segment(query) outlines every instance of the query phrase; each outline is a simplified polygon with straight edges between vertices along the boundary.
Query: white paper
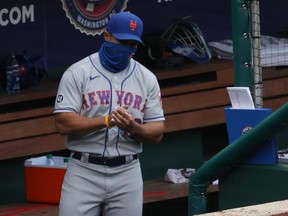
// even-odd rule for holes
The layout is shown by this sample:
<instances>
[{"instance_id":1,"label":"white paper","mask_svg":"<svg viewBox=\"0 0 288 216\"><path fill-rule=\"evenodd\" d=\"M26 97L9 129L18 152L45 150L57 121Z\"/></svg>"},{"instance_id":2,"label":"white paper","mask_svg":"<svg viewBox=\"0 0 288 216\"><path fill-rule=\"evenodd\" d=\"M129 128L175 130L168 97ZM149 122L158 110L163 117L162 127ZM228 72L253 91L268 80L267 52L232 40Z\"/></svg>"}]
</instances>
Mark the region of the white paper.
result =
<instances>
[{"instance_id":1,"label":"white paper","mask_svg":"<svg viewBox=\"0 0 288 216\"><path fill-rule=\"evenodd\" d=\"M254 103L250 92L249 87L227 87L227 89L232 107L232 109L255 109Z\"/></svg>"}]
</instances>

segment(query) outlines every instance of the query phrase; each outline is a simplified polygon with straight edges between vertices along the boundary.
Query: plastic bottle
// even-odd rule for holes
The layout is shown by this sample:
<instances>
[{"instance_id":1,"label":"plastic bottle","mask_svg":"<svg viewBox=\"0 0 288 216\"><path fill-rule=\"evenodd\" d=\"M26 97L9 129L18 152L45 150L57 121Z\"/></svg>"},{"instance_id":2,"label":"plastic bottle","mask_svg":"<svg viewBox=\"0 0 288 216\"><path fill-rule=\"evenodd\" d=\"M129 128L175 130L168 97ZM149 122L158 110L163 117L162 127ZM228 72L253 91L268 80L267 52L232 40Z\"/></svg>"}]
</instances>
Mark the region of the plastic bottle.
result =
<instances>
[{"instance_id":1,"label":"plastic bottle","mask_svg":"<svg viewBox=\"0 0 288 216\"><path fill-rule=\"evenodd\" d=\"M63 167L66 168L67 168L69 160L69 158L65 157L63 159Z\"/></svg>"},{"instance_id":2,"label":"plastic bottle","mask_svg":"<svg viewBox=\"0 0 288 216\"><path fill-rule=\"evenodd\" d=\"M54 166L55 164L53 160L53 155L51 154L47 154L47 165L50 166Z\"/></svg>"},{"instance_id":3,"label":"plastic bottle","mask_svg":"<svg viewBox=\"0 0 288 216\"><path fill-rule=\"evenodd\" d=\"M9 95L18 95L20 91L20 79L19 66L14 53L12 53L7 62L6 69L7 82L7 86L6 89Z\"/></svg>"}]
</instances>

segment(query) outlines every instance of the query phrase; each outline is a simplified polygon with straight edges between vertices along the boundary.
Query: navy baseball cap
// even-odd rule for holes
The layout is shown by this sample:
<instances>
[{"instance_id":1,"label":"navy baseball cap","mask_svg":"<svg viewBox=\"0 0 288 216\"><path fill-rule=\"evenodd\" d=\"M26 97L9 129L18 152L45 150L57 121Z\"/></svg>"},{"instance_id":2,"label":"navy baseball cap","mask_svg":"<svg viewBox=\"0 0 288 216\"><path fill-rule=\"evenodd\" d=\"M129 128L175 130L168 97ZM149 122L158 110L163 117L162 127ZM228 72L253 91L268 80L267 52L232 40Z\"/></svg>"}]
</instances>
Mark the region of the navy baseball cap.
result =
<instances>
[{"instance_id":1,"label":"navy baseball cap","mask_svg":"<svg viewBox=\"0 0 288 216\"><path fill-rule=\"evenodd\" d=\"M134 40L143 43L141 39L141 37L143 29L143 23L141 19L135 15L129 12L121 12L112 16L107 26L106 30L113 35L116 39L123 40Z\"/></svg>"}]
</instances>

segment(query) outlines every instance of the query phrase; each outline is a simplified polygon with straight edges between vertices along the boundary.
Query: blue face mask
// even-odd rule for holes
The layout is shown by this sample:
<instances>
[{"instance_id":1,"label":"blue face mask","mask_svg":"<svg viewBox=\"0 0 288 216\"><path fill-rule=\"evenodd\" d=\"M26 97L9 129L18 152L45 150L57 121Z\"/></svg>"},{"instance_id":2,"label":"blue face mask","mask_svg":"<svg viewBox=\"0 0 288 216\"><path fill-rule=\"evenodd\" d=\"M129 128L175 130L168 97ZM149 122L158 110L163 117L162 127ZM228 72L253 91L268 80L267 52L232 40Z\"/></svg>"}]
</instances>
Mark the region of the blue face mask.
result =
<instances>
[{"instance_id":1,"label":"blue face mask","mask_svg":"<svg viewBox=\"0 0 288 216\"><path fill-rule=\"evenodd\" d=\"M128 67L129 61L130 63L130 59L135 53L137 48L132 47L130 46L119 44L114 43L106 41L102 45L99 51L99 55L101 63L102 63L103 67L112 72L116 73L123 70Z\"/></svg>"}]
</instances>

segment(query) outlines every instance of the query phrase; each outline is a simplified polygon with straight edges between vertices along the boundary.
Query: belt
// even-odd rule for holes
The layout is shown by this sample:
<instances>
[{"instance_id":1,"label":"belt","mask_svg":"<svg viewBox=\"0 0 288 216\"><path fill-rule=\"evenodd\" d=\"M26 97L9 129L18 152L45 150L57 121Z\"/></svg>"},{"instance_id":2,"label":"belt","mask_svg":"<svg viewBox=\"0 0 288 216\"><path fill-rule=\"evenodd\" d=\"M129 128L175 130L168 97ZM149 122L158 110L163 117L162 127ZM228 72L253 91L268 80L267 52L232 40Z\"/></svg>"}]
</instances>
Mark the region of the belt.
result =
<instances>
[{"instance_id":1,"label":"belt","mask_svg":"<svg viewBox=\"0 0 288 216\"><path fill-rule=\"evenodd\" d=\"M122 165L128 163L132 162L134 160L138 159L138 154L127 156L109 157L103 157L95 156L91 154L88 154L88 163L90 163L100 165L104 165L110 167L114 167ZM73 152L72 154L72 158L79 160L81 160L83 154L80 152Z\"/></svg>"}]
</instances>

